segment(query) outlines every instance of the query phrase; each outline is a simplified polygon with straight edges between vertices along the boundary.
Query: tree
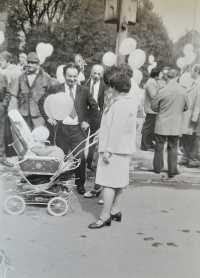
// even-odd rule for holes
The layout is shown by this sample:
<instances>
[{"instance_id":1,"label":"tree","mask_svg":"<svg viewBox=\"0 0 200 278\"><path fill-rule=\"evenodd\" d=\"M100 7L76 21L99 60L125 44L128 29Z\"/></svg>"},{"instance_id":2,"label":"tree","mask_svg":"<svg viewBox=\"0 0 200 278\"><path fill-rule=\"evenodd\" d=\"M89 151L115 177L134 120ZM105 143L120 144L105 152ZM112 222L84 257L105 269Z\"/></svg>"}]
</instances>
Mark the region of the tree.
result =
<instances>
[{"instance_id":1,"label":"tree","mask_svg":"<svg viewBox=\"0 0 200 278\"><path fill-rule=\"evenodd\" d=\"M130 36L137 40L137 47L145 51L147 59L144 65L141 69L143 73L144 77L143 82L147 79L149 75L147 69L149 64L148 59L149 56L152 55L155 57L157 64L157 68L161 68L165 66L175 66L174 60L172 56L173 48L173 43L170 39L161 17L156 14L153 10L153 3L149 0L139 0L138 3L137 21L135 25L129 27Z\"/></svg>"},{"instance_id":2,"label":"tree","mask_svg":"<svg viewBox=\"0 0 200 278\"><path fill-rule=\"evenodd\" d=\"M105 1L91 0L0 0L2 8L8 12L8 26L13 33L17 34L18 32L23 33L25 37L23 49L27 54L30 51L35 51L37 43L42 42L53 44L54 50L53 55L46 60L44 66L50 67L55 71L58 66L70 61L74 61L75 54L80 53L88 65L85 71L86 77L89 77L92 65L102 62L103 54L109 51L115 52L116 38L116 25L108 24L104 24L105 6ZM138 44L138 48L144 49L148 57L152 53L155 57L159 66L164 66L173 64L172 55L172 48L173 44L168 35L161 18L153 12L153 5L150 0L139 0L138 7L137 21L135 25L129 27L129 36L135 38ZM148 76L147 70L148 62L141 68L146 79ZM13 46L19 51L19 44L10 42L8 46Z\"/></svg>"}]
</instances>

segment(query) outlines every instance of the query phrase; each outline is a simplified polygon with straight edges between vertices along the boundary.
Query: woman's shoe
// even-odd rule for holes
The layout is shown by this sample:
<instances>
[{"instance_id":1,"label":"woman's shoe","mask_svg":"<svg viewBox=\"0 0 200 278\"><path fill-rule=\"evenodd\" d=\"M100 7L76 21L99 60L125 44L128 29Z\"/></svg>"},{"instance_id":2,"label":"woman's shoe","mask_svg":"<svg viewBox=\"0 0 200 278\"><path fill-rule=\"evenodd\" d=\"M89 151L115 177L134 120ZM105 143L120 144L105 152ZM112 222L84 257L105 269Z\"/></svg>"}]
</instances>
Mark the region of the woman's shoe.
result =
<instances>
[{"instance_id":1,"label":"woman's shoe","mask_svg":"<svg viewBox=\"0 0 200 278\"><path fill-rule=\"evenodd\" d=\"M111 218L114 219L116 219L117 222L121 222L122 217L122 213L120 212L119 212L114 215L111 214Z\"/></svg>"},{"instance_id":2,"label":"woman's shoe","mask_svg":"<svg viewBox=\"0 0 200 278\"><path fill-rule=\"evenodd\" d=\"M85 193L84 196L85 198L89 198L98 197L100 194L102 190L102 186L99 190L95 190L93 189Z\"/></svg>"},{"instance_id":3,"label":"woman's shoe","mask_svg":"<svg viewBox=\"0 0 200 278\"><path fill-rule=\"evenodd\" d=\"M93 223L88 226L90 229L96 229L101 228L105 226L111 226L111 217L110 217L105 221L104 221L100 218L99 218ZM98 220L102 221L102 224L97 224Z\"/></svg>"}]
</instances>

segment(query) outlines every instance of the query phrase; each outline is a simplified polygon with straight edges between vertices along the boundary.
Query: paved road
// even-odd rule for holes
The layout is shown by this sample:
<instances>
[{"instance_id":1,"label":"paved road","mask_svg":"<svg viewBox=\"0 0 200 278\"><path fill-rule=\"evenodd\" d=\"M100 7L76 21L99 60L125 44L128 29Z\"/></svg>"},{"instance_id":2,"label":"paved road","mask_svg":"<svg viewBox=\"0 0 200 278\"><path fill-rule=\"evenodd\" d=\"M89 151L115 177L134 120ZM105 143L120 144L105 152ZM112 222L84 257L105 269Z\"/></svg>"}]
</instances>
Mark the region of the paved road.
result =
<instances>
[{"instance_id":1,"label":"paved road","mask_svg":"<svg viewBox=\"0 0 200 278\"><path fill-rule=\"evenodd\" d=\"M190 184L185 183L132 181L125 192L122 210L123 214L122 223L112 221L111 227L107 227L97 230L91 230L86 226L99 216L102 207L98 203L99 198L85 199L77 194L76 210L74 214L68 211L64 217L53 217L48 214L45 207L40 206L27 206L25 212L19 216L12 216L5 213L3 209L3 202L6 196L11 196L10 192L5 193L9 188L13 188L12 182L17 177L11 176L0 179L0 198L1 202L0 213L1 220L0 243L0 249L4 250L10 258L11 265L15 270L9 272L7 278L120 278L200 278L200 185ZM87 181L87 188L92 187L93 179Z\"/></svg>"}]
</instances>

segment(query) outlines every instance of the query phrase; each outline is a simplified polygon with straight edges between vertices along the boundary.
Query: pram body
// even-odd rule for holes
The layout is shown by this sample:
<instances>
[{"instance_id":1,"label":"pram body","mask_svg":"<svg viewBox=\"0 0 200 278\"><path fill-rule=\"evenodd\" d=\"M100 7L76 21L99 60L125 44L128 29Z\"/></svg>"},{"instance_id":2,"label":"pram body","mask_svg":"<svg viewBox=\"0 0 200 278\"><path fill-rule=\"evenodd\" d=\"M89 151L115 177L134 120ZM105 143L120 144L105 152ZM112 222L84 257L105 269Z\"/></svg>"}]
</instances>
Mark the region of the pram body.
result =
<instances>
[{"instance_id":1,"label":"pram body","mask_svg":"<svg viewBox=\"0 0 200 278\"><path fill-rule=\"evenodd\" d=\"M59 159L54 157L40 156L31 153L30 148L31 145L35 140L25 121L19 112L15 109L8 112L12 128L12 132L14 141L13 145L18 155L19 173L21 177L21 180L16 182L16 189L15 191L16 195L8 197L3 205L7 213L14 215L21 214L25 209L25 204L32 204L47 205L48 211L51 215L57 216L61 216L65 214L69 206L74 213L74 203L76 198L67 182L68 181L61 181L59 177L61 173L72 170L78 167L81 161L70 155L64 158L64 162L60 161Z\"/></svg>"}]
</instances>

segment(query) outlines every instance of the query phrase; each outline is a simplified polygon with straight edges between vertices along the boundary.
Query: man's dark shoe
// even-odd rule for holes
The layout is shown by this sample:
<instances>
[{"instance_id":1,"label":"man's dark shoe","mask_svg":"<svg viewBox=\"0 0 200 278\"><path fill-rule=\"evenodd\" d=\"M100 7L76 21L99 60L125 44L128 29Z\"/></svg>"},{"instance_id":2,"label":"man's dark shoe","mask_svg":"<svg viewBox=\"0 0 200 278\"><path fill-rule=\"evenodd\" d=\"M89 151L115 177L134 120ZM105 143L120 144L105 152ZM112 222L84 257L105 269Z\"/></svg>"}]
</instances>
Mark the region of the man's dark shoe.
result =
<instances>
[{"instance_id":1,"label":"man's dark shoe","mask_svg":"<svg viewBox=\"0 0 200 278\"><path fill-rule=\"evenodd\" d=\"M82 195L86 192L84 186L79 186L81 185L77 186L77 190L80 195Z\"/></svg>"},{"instance_id":2,"label":"man's dark shoe","mask_svg":"<svg viewBox=\"0 0 200 278\"><path fill-rule=\"evenodd\" d=\"M89 165L88 163L87 168L93 172L94 172L94 168L90 163Z\"/></svg>"},{"instance_id":3,"label":"man's dark shoe","mask_svg":"<svg viewBox=\"0 0 200 278\"><path fill-rule=\"evenodd\" d=\"M184 165L185 166L189 165L189 162L181 162L181 160L178 164L180 165Z\"/></svg>"},{"instance_id":4,"label":"man's dark shoe","mask_svg":"<svg viewBox=\"0 0 200 278\"><path fill-rule=\"evenodd\" d=\"M171 178L177 175L181 174L182 173L178 171L177 173L172 174L168 174L169 178Z\"/></svg>"},{"instance_id":5,"label":"man's dark shoe","mask_svg":"<svg viewBox=\"0 0 200 278\"><path fill-rule=\"evenodd\" d=\"M0 163L8 167L14 167L14 164L11 163L5 160L3 161L0 162Z\"/></svg>"}]
</instances>

